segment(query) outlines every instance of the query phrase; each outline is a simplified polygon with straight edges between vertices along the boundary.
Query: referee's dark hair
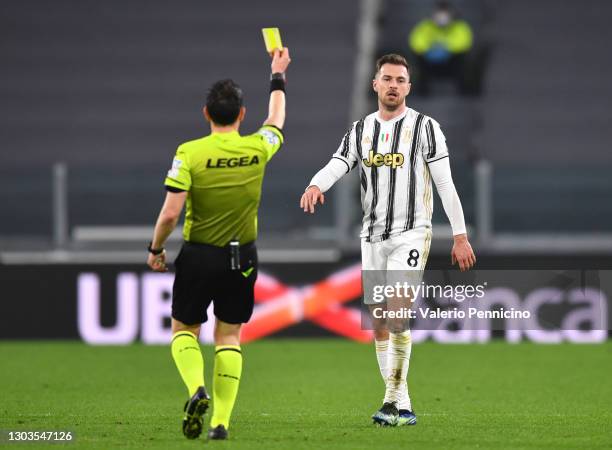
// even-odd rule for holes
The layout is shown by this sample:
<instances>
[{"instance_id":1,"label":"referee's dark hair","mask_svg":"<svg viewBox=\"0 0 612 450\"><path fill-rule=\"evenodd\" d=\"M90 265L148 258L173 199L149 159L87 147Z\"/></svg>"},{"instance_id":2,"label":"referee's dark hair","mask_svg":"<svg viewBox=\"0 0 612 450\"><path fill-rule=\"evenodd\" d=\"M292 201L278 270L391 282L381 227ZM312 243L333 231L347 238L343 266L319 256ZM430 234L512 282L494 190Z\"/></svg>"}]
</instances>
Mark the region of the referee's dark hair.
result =
<instances>
[{"instance_id":1,"label":"referee's dark hair","mask_svg":"<svg viewBox=\"0 0 612 450\"><path fill-rule=\"evenodd\" d=\"M378 73L383 65L386 64L399 65L403 65L407 70L409 77L411 74L411 70L409 65L406 59L402 56L398 54L386 54L378 59L376 63L376 73Z\"/></svg>"},{"instance_id":2,"label":"referee's dark hair","mask_svg":"<svg viewBox=\"0 0 612 450\"><path fill-rule=\"evenodd\" d=\"M209 90L207 95L206 106L209 116L215 124L222 125L229 125L235 122L239 116L240 110L243 105L243 97L241 88L232 79L226 79L215 82Z\"/></svg>"}]
</instances>

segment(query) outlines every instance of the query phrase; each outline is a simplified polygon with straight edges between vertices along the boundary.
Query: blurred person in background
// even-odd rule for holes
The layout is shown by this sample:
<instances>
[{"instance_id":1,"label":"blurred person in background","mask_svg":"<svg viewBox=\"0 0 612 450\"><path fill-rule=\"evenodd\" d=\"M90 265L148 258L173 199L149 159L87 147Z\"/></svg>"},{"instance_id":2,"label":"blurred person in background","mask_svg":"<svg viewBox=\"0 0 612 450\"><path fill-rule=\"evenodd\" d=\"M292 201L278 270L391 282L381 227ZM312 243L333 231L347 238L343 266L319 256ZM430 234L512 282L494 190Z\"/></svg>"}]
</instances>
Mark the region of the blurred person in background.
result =
<instances>
[{"instance_id":1,"label":"blurred person in background","mask_svg":"<svg viewBox=\"0 0 612 450\"><path fill-rule=\"evenodd\" d=\"M213 409L208 439L227 439L230 417L236 398L242 371L242 356L240 344L240 329L251 317L254 305L254 287L257 276L257 253L255 245L257 234L257 216L265 167L284 142L282 130L285 119L285 72L290 62L288 48L274 51L271 68L269 115L257 133L242 136L238 132L246 112L240 87L231 80L217 81L210 90L203 113L211 128L211 135L181 144L165 180L167 195L156 224L153 239L148 248L148 265L153 271L166 272L164 243L176 226L185 202L187 206L183 231L184 243L175 261L175 275L172 298L172 333L171 351L178 370L188 390L189 399L184 406L183 433L188 439L196 439L202 432L204 415L209 405L209 396L204 385L204 363L198 339L202 323L207 321L207 309L212 301L216 318L214 330L215 352L213 380Z\"/></svg>"},{"instance_id":2,"label":"blurred person in background","mask_svg":"<svg viewBox=\"0 0 612 450\"><path fill-rule=\"evenodd\" d=\"M426 95L430 93L430 82L432 78L453 78L462 94L477 93L479 81L475 75L473 64L476 63L470 57L474 44L472 28L466 21L458 18L457 14L448 2L443 1L438 3L430 18L422 19L411 31L409 37L409 46L416 64L415 85L419 94Z\"/></svg>"}]
</instances>

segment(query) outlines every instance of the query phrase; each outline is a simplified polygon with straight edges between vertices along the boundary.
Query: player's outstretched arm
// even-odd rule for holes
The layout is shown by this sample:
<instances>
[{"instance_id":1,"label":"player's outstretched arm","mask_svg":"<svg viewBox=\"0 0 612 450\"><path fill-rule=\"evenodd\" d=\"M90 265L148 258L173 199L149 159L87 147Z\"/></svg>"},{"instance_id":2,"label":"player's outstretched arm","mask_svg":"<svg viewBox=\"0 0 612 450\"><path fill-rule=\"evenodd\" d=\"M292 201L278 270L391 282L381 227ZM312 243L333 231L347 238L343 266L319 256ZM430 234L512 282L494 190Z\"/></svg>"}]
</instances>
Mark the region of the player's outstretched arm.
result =
<instances>
[{"instance_id":1,"label":"player's outstretched arm","mask_svg":"<svg viewBox=\"0 0 612 450\"><path fill-rule=\"evenodd\" d=\"M319 203L324 205L324 193L328 191L334 184L348 172L348 163L341 160L336 157L332 157L328 164L323 168L313 177L301 198L300 203L300 207L306 212L315 213L315 206Z\"/></svg>"},{"instance_id":2,"label":"player's outstretched arm","mask_svg":"<svg viewBox=\"0 0 612 450\"><path fill-rule=\"evenodd\" d=\"M315 185L310 185L306 190L302 196L300 202L300 206L305 212L309 212L313 214L315 210L315 206L319 203L323 206L325 198L319 187Z\"/></svg>"},{"instance_id":3,"label":"player's outstretched arm","mask_svg":"<svg viewBox=\"0 0 612 450\"><path fill-rule=\"evenodd\" d=\"M447 157L429 164L429 169L433 180L452 228L453 232L454 243L451 252L451 260L453 265L457 263L461 271L469 270L476 263L476 258L472 248L468 240L466 230L462 207L452 179L449 161Z\"/></svg>"},{"instance_id":4,"label":"player's outstretched arm","mask_svg":"<svg viewBox=\"0 0 612 450\"><path fill-rule=\"evenodd\" d=\"M285 73L291 61L288 47L281 50L275 50L272 56L271 70L272 74L270 100L269 103L269 114L263 125L271 125L276 127L282 129L284 125L286 113L286 102L284 86L285 84Z\"/></svg>"},{"instance_id":5,"label":"player's outstretched arm","mask_svg":"<svg viewBox=\"0 0 612 450\"><path fill-rule=\"evenodd\" d=\"M356 166L358 159L357 153L355 147L355 140L350 137L354 135L355 122L347 132L343 138L338 149L326 166L317 172L308 185L300 201L300 207L306 212L314 213L315 207L318 203L323 204L325 199L323 194L329 190L336 182L350 171L352 167Z\"/></svg>"}]
</instances>

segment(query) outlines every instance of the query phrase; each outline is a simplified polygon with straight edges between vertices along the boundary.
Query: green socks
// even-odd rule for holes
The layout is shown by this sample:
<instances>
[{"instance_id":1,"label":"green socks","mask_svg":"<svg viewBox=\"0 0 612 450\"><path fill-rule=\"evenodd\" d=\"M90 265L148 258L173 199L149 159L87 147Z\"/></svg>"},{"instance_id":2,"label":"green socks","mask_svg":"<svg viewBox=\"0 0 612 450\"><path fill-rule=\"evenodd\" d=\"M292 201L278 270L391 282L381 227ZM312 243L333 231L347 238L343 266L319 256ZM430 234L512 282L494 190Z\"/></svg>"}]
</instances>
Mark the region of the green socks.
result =
<instances>
[{"instance_id":1,"label":"green socks","mask_svg":"<svg viewBox=\"0 0 612 450\"><path fill-rule=\"evenodd\" d=\"M179 331L173 335L171 346L172 355L181 376L188 390L190 397L194 395L199 386L204 386L204 363L199 343L196 336L192 333L188 331Z\"/></svg>"},{"instance_id":2,"label":"green socks","mask_svg":"<svg viewBox=\"0 0 612 450\"><path fill-rule=\"evenodd\" d=\"M231 414L237 395L242 369L242 357L240 346L232 345L218 345L216 349L213 380L213 415L211 421L211 427L214 428L219 425L223 425L228 429Z\"/></svg>"}]
</instances>

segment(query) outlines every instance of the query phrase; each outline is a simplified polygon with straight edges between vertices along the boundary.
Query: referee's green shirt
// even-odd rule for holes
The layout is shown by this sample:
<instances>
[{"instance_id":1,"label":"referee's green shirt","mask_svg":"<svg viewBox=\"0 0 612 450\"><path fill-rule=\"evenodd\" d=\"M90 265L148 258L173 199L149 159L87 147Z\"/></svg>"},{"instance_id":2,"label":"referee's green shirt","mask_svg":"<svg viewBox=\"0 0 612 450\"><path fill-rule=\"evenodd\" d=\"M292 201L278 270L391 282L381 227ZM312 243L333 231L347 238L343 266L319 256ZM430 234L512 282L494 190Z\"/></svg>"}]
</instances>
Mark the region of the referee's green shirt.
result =
<instances>
[{"instance_id":1,"label":"referee's green shirt","mask_svg":"<svg viewBox=\"0 0 612 450\"><path fill-rule=\"evenodd\" d=\"M165 180L165 185L171 190L179 190L188 191L183 237L187 241L225 247L234 237L244 244L255 240L257 236L257 213L260 202L262 182L266 164L282 145L284 140L282 132L274 126L264 126L252 135L242 136L237 132L223 133L214 133L202 138L184 143L178 147L174 160Z\"/></svg>"}]
</instances>

